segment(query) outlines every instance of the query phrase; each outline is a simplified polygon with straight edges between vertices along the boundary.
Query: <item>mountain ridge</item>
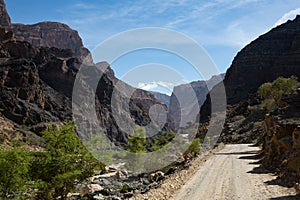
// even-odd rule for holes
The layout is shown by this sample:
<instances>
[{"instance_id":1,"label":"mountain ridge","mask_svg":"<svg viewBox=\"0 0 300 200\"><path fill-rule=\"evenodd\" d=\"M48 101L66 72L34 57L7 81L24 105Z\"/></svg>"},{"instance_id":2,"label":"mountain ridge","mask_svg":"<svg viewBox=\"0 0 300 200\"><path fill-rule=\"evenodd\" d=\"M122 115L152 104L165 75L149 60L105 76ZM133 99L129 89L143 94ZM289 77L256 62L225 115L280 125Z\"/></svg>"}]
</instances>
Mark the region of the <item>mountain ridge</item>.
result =
<instances>
[{"instance_id":1,"label":"mountain ridge","mask_svg":"<svg viewBox=\"0 0 300 200\"><path fill-rule=\"evenodd\" d=\"M227 102L229 105L233 105L245 100L254 95L255 95L260 85L266 82L271 82L280 76L289 77L293 75L300 78L300 16L298 15L294 20L290 20L285 23L274 28L259 37L247 45L237 53L231 65L226 72L225 77L223 82L225 87L227 98ZM203 122L208 120L208 116L210 116L210 98L209 93L200 111L200 121ZM217 91L221 85L217 85L211 91Z\"/></svg>"}]
</instances>

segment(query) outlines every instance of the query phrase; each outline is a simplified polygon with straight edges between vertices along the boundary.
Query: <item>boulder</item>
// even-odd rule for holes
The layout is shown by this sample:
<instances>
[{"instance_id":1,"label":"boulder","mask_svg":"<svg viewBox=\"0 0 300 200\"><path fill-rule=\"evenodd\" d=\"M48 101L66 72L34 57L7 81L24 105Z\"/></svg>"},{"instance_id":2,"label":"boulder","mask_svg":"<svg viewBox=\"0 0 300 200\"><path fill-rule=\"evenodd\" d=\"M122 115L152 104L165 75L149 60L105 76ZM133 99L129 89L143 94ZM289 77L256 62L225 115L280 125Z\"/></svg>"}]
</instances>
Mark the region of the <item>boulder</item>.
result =
<instances>
[{"instance_id":1,"label":"boulder","mask_svg":"<svg viewBox=\"0 0 300 200\"><path fill-rule=\"evenodd\" d=\"M150 174L149 173L148 180L150 183L157 182L163 179L164 177L164 173L160 171L155 172Z\"/></svg>"}]
</instances>

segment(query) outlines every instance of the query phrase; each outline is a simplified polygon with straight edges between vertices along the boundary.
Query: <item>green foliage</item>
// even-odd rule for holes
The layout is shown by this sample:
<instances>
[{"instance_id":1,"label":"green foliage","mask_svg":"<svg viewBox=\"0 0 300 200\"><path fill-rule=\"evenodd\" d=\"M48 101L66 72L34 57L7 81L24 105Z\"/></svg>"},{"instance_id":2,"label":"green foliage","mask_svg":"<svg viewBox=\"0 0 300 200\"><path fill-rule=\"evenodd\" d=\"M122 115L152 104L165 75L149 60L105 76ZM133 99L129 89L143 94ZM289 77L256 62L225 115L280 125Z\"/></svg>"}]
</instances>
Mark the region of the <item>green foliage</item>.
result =
<instances>
[{"instance_id":1,"label":"green foliage","mask_svg":"<svg viewBox=\"0 0 300 200\"><path fill-rule=\"evenodd\" d=\"M158 134L150 138L146 138L146 132L144 128L138 126L135 130L132 136L129 136L128 141L128 145L127 145L129 152L136 153L140 153L156 151L164 147L172 141L175 136L175 134L171 132L161 132Z\"/></svg>"},{"instance_id":2,"label":"green foliage","mask_svg":"<svg viewBox=\"0 0 300 200\"><path fill-rule=\"evenodd\" d=\"M26 191L26 185L29 179L28 174L29 166L30 162L30 158L25 151L21 148L12 148L14 149L7 150L1 149L0 152L0 199L21 199L23 196L22 192Z\"/></svg>"},{"instance_id":3,"label":"green foliage","mask_svg":"<svg viewBox=\"0 0 300 200\"><path fill-rule=\"evenodd\" d=\"M135 130L133 134L133 136L129 136L128 139L128 150L133 153L142 153L146 151L146 146L145 148L146 140L146 132L144 127L142 127L138 126Z\"/></svg>"},{"instance_id":4,"label":"green foliage","mask_svg":"<svg viewBox=\"0 0 300 200\"><path fill-rule=\"evenodd\" d=\"M200 138L195 138L191 143L186 152L185 153L186 155L190 154L190 155L194 156L199 154L201 150L200 143L201 145L201 141Z\"/></svg>"},{"instance_id":5,"label":"green foliage","mask_svg":"<svg viewBox=\"0 0 300 200\"><path fill-rule=\"evenodd\" d=\"M120 191L121 193L125 193L128 192L133 191L133 188L130 186L126 184L124 185L123 186Z\"/></svg>"},{"instance_id":6,"label":"green foliage","mask_svg":"<svg viewBox=\"0 0 300 200\"><path fill-rule=\"evenodd\" d=\"M5 136L4 135L0 135L0 144L4 142L5 140Z\"/></svg>"},{"instance_id":7,"label":"green foliage","mask_svg":"<svg viewBox=\"0 0 300 200\"><path fill-rule=\"evenodd\" d=\"M159 150L165 147L175 138L175 134L171 132L162 132L152 137L147 139L146 145L147 151L149 151L150 152Z\"/></svg>"},{"instance_id":8,"label":"green foliage","mask_svg":"<svg viewBox=\"0 0 300 200\"><path fill-rule=\"evenodd\" d=\"M98 163L86 149L75 134L75 126L71 123L66 122L59 126L50 125L48 129L41 133L45 141L45 152L28 152L25 148L16 147L9 149L0 149L0 199L31 199L35 195L37 199L55 199L59 197L61 199L66 199L68 193L74 189L76 183L84 180L92 175L95 167L99 167ZM38 189L37 195L32 192L34 188ZM17 147L23 143L12 143Z\"/></svg>"},{"instance_id":9,"label":"green foliage","mask_svg":"<svg viewBox=\"0 0 300 200\"><path fill-rule=\"evenodd\" d=\"M280 77L275 80L272 82L268 82L261 85L258 90L258 94L263 100L263 104L264 108L270 111L275 109L279 107L282 96L285 95L291 94L296 92L297 86L297 78L294 76L289 77L291 78L286 78Z\"/></svg>"},{"instance_id":10,"label":"green foliage","mask_svg":"<svg viewBox=\"0 0 300 200\"><path fill-rule=\"evenodd\" d=\"M144 166L143 155L146 151L146 132L144 127L142 127L138 126L134 131L133 135L128 137L128 146L127 144L128 149L128 153L126 156L126 157L128 161L125 166L129 169L136 171L142 171L144 170Z\"/></svg>"},{"instance_id":11,"label":"green foliage","mask_svg":"<svg viewBox=\"0 0 300 200\"><path fill-rule=\"evenodd\" d=\"M66 199L68 193L74 189L76 182L82 181L89 177L93 174L93 169L97 164L97 163L90 153L89 153L75 134L75 126L71 123L65 122L59 127L51 124L42 134L43 137L46 143L46 152L37 156L32 165L31 174L38 184L38 199L51 199L59 197L62 199Z\"/></svg>"},{"instance_id":12,"label":"green foliage","mask_svg":"<svg viewBox=\"0 0 300 200\"><path fill-rule=\"evenodd\" d=\"M102 163L100 169L104 169L105 165L109 165L112 164L114 155L115 155L113 151L112 153L110 150L110 142L106 136L102 134L94 134L96 135L92 135L91 138L85 141L84 140L84 145L91 153L94 157Z\"/></svg>"}]
</instances>

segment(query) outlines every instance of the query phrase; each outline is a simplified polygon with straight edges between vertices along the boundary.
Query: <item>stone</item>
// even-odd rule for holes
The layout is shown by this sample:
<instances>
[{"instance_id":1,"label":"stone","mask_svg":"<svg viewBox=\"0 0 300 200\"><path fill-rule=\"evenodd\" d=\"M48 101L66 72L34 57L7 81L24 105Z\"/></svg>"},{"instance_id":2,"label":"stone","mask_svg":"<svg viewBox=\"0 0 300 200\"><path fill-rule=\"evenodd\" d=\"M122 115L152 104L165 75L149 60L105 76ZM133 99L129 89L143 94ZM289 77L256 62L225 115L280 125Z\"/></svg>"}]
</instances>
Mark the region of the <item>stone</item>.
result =
<instances>
[{"instance_id":1,"label":"stone","mask_svg":"<svg viewBox=\"0 0 300 200\"><path fill-rule=\"evenodd\" d=\"M106 198L104 196L100 194L97 194L92 197L96 200L103 200Z\"/></svg>"},{"instance_id":2,"label":"stone","mask_svg":"<svg viewBox=\"0 0 300 200\"><path fill-rule=\"evenodd\" d=\"M124 170L120 171L117 171L115 177L118 179L123 179L127 178L128 174L128 172Z\"/></svg>"},{"instance_id":3,"label":"stone","mask_svg":"<svg viewBox=\"0 0 300 200\"><path fill-rule=\"evenodd\" d=\"M149 173L148 180L150 183L157 182L163 179L164 177L164 173L160 171L155 172L150 174Z\"/></svg>"},{"instance_id":4,"label":"stone","mask_svg":"<svg viewBox=\"0 0 300 200\"><path fill-rule=\"evenodd\" d=\"M89 190L90 193L94 193L94 192L103 190L103 187L98 184L91 184L88 186Z\"/></svg>"}]
</instances>

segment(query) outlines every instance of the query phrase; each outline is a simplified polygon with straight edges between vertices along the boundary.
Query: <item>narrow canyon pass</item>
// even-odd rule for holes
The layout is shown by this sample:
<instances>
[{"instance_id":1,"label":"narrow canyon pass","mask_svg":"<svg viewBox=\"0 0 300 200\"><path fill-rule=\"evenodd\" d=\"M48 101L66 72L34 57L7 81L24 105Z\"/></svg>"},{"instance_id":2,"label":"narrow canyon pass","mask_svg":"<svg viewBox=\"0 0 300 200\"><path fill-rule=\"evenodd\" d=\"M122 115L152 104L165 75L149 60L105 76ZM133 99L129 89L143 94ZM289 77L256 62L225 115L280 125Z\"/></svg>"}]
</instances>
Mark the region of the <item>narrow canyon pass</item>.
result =
<instances>
[{"instance_id":1,"label":"narrow canyon pass","mask_svg":"<svg viewBox=\"0 0 300 200\"><path fill-rule=\"evenodd\" d=\"M199 200L277 200L300 199L300 5L298 1L287 0L287 3L262 1L226 1L197 2L189 0L183 1L84 1L40 2L33 4L20 0L8 1L0 0L0 199L118 200L122 199L145 200ZM165 78L169 80L151 80L151 74L143 73L133 76L130 84L124 81L125 76L146 65L166 67L171 73L161 70L153 78ZM181 52L188 52L188 56L159 54L171 47ZM115 61L98 60L97 47ZM146 33L144 35L134 34L126 38L119 37L129 29ZM203 71L197 71L188 58L197 60ZM209 59L218 74L210 74L207 63ZM183 41L165 32L171 32L189 38ZM180 77L177 84L171 79L174 72ZM159 33L149 34L149 30L156 26ZM122 52L132 46L134 51ZM107 41L117 42L107 46ZM189 47L194 42L198 48ZM200 76L206 77L209 73L207 80L202 80ZM202 53L195 55L199 47ZM146 46L137 49L141 43ZM148 51L156 48L157 52ZM121 52L125 53L115 58Z\"/></svg>"}]
</instances>

